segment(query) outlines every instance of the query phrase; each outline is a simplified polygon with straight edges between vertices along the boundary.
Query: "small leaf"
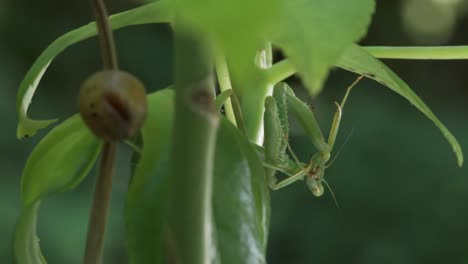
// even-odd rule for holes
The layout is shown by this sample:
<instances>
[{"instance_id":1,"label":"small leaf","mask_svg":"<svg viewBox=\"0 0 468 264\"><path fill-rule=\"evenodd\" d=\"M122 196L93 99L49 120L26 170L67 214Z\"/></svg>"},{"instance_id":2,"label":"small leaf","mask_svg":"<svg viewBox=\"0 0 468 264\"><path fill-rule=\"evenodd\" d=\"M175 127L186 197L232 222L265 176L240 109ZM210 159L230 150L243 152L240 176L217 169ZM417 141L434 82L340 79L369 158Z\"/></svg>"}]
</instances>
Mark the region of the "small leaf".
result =
<instances>
[{"instance_id":1,"label":"small leaf","mask_svg":"<svg viewBox=\"0 0 468 264\"><path fill-rule=\"evenodd\" d=\"M33 96L42 77L53 59L65 49L73 44L93 36L97 34L97 29L94 22L69 32L55 40L37 59L27 73L20 85L17 97L17 102L16 107L19 120L17 131L17 137L20 139L34 135L38 130L46 127L58 119L46 120L36 120L30 119L27 115L27 111ZM168 22L172 20L172 13L166 1L160 1L117 14L110 17L110 22L112 29L116 29L131 25L154 23Z\"/></svg>"},{"instance_id":2,"label":"small leaf","mask_svg":"<svg viewBox=\"0 0 468 264\"><path fill-rule=\"evenodd\" d=\"M264 169L252 146L229 121L222 119L217 138L213 198L215 230L214 235L216 239L212 254L214 259L218 259L222 263L265 263L265 251L267 240L269 217L269 192L265 180ZM164 257L167 252L165 226L167 210L166 197L168 190L169 145L171 138L173 111L173 90L165 90L150 95L148 99L148 118L142 130L143 140L143 149L133 177L127 199L126 216L130 263L165 263Z\"/></svg>"},{"instance_id":3,"label":"small leaf","mask_svg":"<svg viewBox=\"0 0 468 264\"><path fill-rule=\"evenodd\" d=\"M374 9L374 0L287 0L282 12L276 20L271 34L273 43L277 44L291 60L312 95L319 93L322 85L328 74L329 69L334 65L345 48L365 35Z\"/></svg>"},{"instance_id":4,"label":"small leaf","mask_svg":"<svg viewBox=\"0 0 468 264\"><path fill-rule=\"evenodd\" d=\"M57 121L57 119L45 120L33 120L28 118L26 113L35 91L43 75L49 66L51 61L49 60L42 65L43 68L39 69L39 70L35 76L34 75L35 79L31 81L27 78L31 78L28 74L23 81L20 87L20 93L24 90L22 97L22 99L17 107L18 112L19 116L19 123L17 131L17 136L19 139L26 138L32 136L39 130L48 126L53 123ZM27 85L23 83L27 83L28 87L24 86ZM22 88L26 87L26 89Z\"/></svg>"},{"instance_id":5,"label":"small leaf","mask_svg":"<svg viewBox=\"0 0 468 264\"><path fill-rule=\"evenodd\" d=\"M81 119L79 115L74 115L55 128L43 138L30 155L28 159L22 174L21 193L24 206L28 206L41 199L47 194L51 192L58 192L73 188L87 175L97 158L101 148L100 141L90 132Z\"/></svg>"},{"instance_id":6,"label":"small leaf","mask_svg":"<svg viewBox=\"0 0 468 264\"><path fill-rule=\"evenodd\" d=\"M19 220L16 226L14 242L14 248L16 260L18 264L45 264L46 262L40 251L39 242L36 233L37 218L38 210L41 200L49 193L62 191L73 188L82 181L89 172L94 164L101 149L101 144L99 140L92 135L81 119L79 115L74 115L52 130L41 140L30 155L23 171L21 186L21 193L23 205L23 210Z\"/></svg>"},{"instance_id":7,"label":"small leaf","mask_svg":"<svg viewBox=\"0 0 468 264\"><path fill-rule=\"evenodd\" d=\"M412 104L430 119L440 130L446 139L449 141L456 156L459 167L463 166L463 154L460 145L456 139L433 113L429 108L407 84L401 79L389 68L383 63L368 53L361 47L353 44L348 47L337 62L337 66L349 71L364 75L381 83L408 100Z\"/></svg>"}]
</instances>

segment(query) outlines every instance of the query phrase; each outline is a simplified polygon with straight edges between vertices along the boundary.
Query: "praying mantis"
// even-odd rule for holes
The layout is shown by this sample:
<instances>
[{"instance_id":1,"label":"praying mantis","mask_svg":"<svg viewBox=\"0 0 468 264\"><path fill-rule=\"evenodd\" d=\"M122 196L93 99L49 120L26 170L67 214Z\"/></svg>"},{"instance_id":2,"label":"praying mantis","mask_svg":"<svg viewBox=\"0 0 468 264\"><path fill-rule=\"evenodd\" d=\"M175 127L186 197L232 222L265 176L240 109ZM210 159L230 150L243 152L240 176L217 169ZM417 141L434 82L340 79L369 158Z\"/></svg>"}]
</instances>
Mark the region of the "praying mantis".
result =
<instances>
[{"instance_id":1,"label":"praying mantis","mask_svg":"<svg viewBox=\"0 0 468 264\"><path fill-rule=\"evenodd\" d=\"M336 199L330 187L324 177L325 169L331 164L326 164L330 159L341 121L342 111L351 90L364 76L360 76L349 86L343 99L340 105L335 101L336 109L328 138L326 142L314 114L306 104L296 97L291 88L285 83L279 83L274 88L273 96L268 96L265 101L264 126L264 165L267 169L267 177L268 183L271 189L276 190L280 189L305 178L308 187L314 196L322 196L324 192L323 183L329 188L336 204ZM318 151L311 158L308 164L301 163L289 144L289 135L288 110L296 118ZM277 170L289 176L279 182L275 175ZM295 161L291 161L288 157L287 152L288 150Z\"/></svg>"},{"instance_id":2,"label":"praying mantis","mask_svg":"<svg viewBox=\"0 0 468 264\"><path fill-rule=\"evenodd\" d=\"M275 85L272 97L268 96L265 100L264 125L264 144L263 148L256 148L263 159L263 165L266 169L268 186L273 190L277 190L285 187L299 180L306 180L306 184L314 196L318 197L324 194L324 184L328 187L336 203L336 198L329 185L324 178L325 169L332 163L326 164L330 159L339 128L343 109L351 90L364 76L360 76L348 87L340 105L335 101L336 109L327 141L325 140L317 120L308 105L297 98L292 90L286 83L282 82ZM318 151L311 158L308 164L305 164L299 160L289 144L289 128L288 111L298 121ZM237 99L231 89L220 95L217 100L218 107L225 101L227 97L231 97L235 103ZM277 171L289 176L279 181L276 177ZM291 154L293 160L289 159L287 152Z\"/></svg>"}]
</instances>

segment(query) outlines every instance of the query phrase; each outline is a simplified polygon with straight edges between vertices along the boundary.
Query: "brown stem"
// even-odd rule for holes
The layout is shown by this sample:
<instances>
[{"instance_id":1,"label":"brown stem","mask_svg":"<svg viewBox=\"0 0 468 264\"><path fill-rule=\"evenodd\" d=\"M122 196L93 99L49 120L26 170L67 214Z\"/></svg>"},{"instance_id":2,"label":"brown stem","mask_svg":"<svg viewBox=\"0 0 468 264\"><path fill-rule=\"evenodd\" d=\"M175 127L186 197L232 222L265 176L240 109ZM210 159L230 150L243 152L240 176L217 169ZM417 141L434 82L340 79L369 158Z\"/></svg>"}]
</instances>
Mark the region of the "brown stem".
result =
<instances>
[{"instance_id":1,"label":"brown stem","mask_svg":"<svg viewBox=\"0 0 468 264\"><path fill-rule=\"evenodd\" d=\"M93 203L89 220L87 238L83 264L96 264L101 263L105 232L107 221L108 210L111 198L113 171L117 149L117 142L105 142L101 158L101 162L93 199ZM103 0L91 0L91 4L95 18L99 34L101 49L101 53L104 69L114 70L118 70L118 64L112 30L109 25L107 11Z\"/></svg>"},{"instance_id":2,"label":"brown stem","mask_svg":"<svg viewBox=\"0 0 468 264\"><path fill-rule=\"evenodd\" d=\"M95 189L92 208L89 221L86 245L84 260L84 264L96 264L101 262L104 237L106 226L108 209L111 198L112 180L114 164L116 156L117 146L116 142L105 142L103 149L99 173Z\"/></svg>"},{"instance_id":3,"label":"brown stem","mask_svg":"<svg viewBox=\"0 0 468 264\"><path fill-rule=\"evenodd\" d=\"M101 49L101 53L104 69L118 70L118 64L114 40L112 31L109 25L107 9L103 0L91 0L91 4L96 22L99 34Z\"/></svg>"}]
</instances>

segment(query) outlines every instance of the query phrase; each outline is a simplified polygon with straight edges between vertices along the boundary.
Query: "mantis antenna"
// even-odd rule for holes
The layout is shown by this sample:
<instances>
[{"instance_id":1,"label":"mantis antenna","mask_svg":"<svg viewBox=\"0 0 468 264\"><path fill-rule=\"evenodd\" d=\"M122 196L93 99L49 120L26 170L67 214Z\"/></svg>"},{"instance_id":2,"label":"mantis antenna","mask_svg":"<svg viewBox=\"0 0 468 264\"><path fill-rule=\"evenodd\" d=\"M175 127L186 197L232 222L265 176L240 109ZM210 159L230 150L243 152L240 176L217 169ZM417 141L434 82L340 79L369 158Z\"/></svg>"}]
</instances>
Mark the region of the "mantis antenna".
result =
<instances>
[{"instance_id":1,"label":"mantis antenna","mask_svg":"<svg viewBox=\"0 0 468 264\"><path fill-rule=\"evenodd\" d=\"M342 151L345 145L347 144L351 137L353 133L354 129L352 129L350 133L348 135L344 142L340 147L340 148L337 153L334 157L325 167L326 168L330 167L335 161L338 157Z\"/></svg>"},{"instance_id":2,"label":"mantis antenna","mask_svg":"<svg viewBox=\"0 0 468 264\"><path fill-rule=\"evenodd\" d=\"M328 183L325 179L322 179L322 180L325 184L329 190L331 194L335 204L337 208L340 208L338 202L334 193L332 189Z\"/></svg>"}]
</instances>

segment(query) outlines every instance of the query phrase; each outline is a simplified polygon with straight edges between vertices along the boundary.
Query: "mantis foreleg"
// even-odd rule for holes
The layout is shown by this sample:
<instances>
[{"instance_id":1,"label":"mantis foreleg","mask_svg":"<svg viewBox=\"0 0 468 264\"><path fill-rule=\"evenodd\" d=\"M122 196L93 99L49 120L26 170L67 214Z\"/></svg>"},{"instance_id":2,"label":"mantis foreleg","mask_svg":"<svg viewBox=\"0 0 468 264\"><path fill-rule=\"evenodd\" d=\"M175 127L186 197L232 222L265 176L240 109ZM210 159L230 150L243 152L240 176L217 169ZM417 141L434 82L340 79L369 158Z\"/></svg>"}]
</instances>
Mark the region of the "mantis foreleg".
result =
<instances>
[{"instance_id":1,"label":"mantis foreleg","mask_svg":"<svg viewBox=\"0 0 468 264\"><path fill-rule=\"evenodd\" d=\"M264 138L265 160L267 163L281 166L287 162L286 147L288 143L289 126L287 116L287 108L285 96L285 90L280 86L275 86L273 96L268 96L265 100L264 125ZM267 169L267 177L269 185L273 188L276 184L277 180L275 176L276 171L273 169Z\"/></svg>"},{"instance_id":2,"label":"mantis foreleg","mask_svg":"<svg viewBox=\"0 0 468 264\"><path fill-rule=\"evenodd\" d=\"M343 109L350 92L352 89L364 76L361 75L348 87L344 97L340 105L336 101L335 104L337 108L337 109L335 113L330 131L328 140L328 144L330 151L331 152L333 148L339 128L340 123L341 121L342 111Z\"/></svg>"}]
</instances>

